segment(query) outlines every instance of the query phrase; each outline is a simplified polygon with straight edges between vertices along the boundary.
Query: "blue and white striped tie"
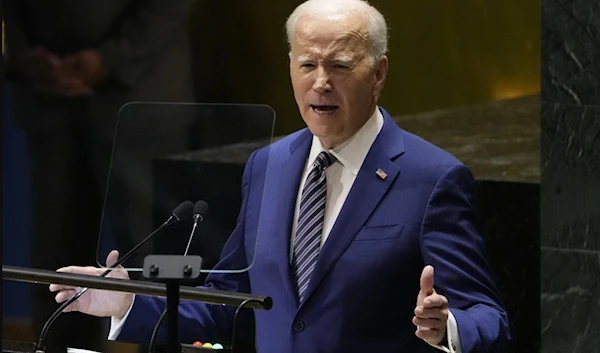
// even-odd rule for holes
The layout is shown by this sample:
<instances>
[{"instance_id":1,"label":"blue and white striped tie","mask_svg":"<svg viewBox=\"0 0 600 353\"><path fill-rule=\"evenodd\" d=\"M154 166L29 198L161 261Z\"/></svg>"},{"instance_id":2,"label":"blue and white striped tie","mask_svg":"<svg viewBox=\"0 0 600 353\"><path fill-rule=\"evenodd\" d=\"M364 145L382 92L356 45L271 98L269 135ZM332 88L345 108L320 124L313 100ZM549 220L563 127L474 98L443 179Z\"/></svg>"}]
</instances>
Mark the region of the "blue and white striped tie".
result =
<instances>
[{"instance_id":1,"label":"blue and white striped tie","mask_svg":"<svg viewBox=\"0 0 600 353\"><path fill-rule=\"evenodd\" d=\"M325 209L326 195L326 180L325 169L336 161L336 158L328 152L323 151L318 155L308 176L303 189L302 194L298 219L297 224L292 265L294 269L298 294L300 301L304 300L304 294L308 286L320 249Z\"/></svg>"}]
</instances>

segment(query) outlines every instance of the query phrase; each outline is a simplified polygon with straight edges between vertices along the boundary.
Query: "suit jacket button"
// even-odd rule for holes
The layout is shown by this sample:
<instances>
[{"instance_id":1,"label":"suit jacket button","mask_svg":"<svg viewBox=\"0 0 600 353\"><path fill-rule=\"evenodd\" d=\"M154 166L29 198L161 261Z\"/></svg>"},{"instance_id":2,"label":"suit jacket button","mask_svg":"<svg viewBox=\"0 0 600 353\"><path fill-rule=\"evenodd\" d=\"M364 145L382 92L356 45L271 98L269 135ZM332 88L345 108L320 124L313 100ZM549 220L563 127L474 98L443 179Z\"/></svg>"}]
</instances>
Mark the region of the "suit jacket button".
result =
<instances>
[{"instance_id":1,"label":"suit jacket button","mask_svg":"<svg viewBox=\"0 0 600 353\"><path fill-rule=\"evenodd\" d=\"M305 325L302 321L298 321L293 324L293 330L297 332L304 330L305 326Z\"/></svg>"}]
</instances>

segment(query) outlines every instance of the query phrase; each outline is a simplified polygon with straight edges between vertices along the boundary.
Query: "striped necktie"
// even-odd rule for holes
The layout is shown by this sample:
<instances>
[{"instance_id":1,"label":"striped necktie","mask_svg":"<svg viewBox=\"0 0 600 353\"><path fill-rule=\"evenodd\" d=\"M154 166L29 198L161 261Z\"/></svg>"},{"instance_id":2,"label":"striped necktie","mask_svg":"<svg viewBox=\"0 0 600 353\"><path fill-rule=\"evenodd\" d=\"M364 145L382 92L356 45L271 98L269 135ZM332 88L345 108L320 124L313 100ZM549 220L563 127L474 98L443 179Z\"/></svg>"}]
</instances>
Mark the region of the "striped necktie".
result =
<instances>
[{"instance_id":1,"label":"striped necktie","mask_svg":"<svg viewBox=\"0 0 600 353\"><path fill-rule=\"evenodd\" d=\"M295 274L297 288L300 301L304 300L304 294L306 290L320 250L326 199L326 178L325 169L336 161L336 158L328 152L323 151L318 155L306 180L302 193L299 213L296 230L293 259L292 264Z\"/></svg>"}]
</instances>

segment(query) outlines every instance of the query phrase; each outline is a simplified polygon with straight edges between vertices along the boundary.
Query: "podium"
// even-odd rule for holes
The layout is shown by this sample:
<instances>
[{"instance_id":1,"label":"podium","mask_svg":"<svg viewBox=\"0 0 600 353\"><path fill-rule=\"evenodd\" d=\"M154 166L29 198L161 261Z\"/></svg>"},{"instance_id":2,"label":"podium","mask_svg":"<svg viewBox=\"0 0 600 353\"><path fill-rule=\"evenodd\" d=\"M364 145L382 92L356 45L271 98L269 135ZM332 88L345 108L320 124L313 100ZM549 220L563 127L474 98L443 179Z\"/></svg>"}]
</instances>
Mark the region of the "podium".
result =
<instances>
[{"instance_id":1,"label":"podium","mask_svg":"<svg viewBox=\"0 0 600 353\"><path fill-rule=\"evenodd\" d=\"M60 272L2 265L2 276L4 280L10 280L40 284L60 284L73 286L124 292L162 297L167 297L168 292L166 284L137 280L127 280ZM237 312L244 308L248 308L260 310L270 310L273 303L271 297L249 294L184 286L180 286L179 291L180 299L237 307ZM2 341L2 351L8 353L35 353L36 343ZM216 350L211 348L197 347L190 344L181 345L181 351L186 353L199 352L209 352L236 353L234 342L236 328L234 324L231 346Z\"/></svg>"}]
</instances>

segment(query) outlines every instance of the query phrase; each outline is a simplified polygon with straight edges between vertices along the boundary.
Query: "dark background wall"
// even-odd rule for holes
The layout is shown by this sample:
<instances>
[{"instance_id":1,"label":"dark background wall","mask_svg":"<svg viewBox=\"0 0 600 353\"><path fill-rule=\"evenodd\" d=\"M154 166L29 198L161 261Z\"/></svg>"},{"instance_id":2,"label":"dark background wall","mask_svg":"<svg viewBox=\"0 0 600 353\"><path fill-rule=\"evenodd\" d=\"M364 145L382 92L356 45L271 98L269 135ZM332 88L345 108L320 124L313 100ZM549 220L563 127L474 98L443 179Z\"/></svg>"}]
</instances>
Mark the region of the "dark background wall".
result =
<instances>
[{"instance_id":1,"label":"dark background wall","mask_svg":"<svg viewBox=\"0 0 600 353\"><path fill-rule=\"evenodd\" d=\"M595 0L543 0L542 40L542 137L541 242L541 301L542 348L544 352L598 352L600 348L600 239L600 3Z\"/></svg>"},{"instance_id":2,"label":"dark background wall","mask_svg":"<svg viewBox=\"0 0 600 353\"><path fill-rule=\"evenodd\" d=\"M422 2L374 0L370 2L386 16L390 27L390 71L381 102L393 116L478 103L539 93L540 57L540 0L481 1L473 0L454 2L439 0ZM197 65L197 82L202 91L199 101L235 101L249 103L263 103L273 106L278 116L276 129L278 134L287 133L304 126L296 107L289 82L287 48L284 30L285 19L301 1L241 0L200 1L195 8L192 28L194 47L194 61Z\"/></svg>"}]
</instances>

